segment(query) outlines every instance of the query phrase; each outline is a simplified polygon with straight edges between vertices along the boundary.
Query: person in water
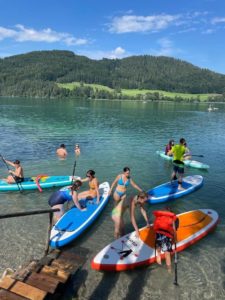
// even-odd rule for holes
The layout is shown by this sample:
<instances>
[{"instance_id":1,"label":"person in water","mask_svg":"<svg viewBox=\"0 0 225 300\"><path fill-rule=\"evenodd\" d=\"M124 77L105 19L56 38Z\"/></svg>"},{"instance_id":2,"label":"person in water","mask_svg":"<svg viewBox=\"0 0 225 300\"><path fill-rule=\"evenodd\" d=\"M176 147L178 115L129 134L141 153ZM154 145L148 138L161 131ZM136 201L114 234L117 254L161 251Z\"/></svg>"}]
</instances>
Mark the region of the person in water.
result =
<instances>
[{"instance_id":1,"label":"person in water","mask_svg":"<svg viewBox=\"0 0 225 300\"><path fill-rule=\"evenodd\" d=\"M19 160L15 160L14 162L9 161L5 159L4 158L5 163L15 168L15 170L9 170L10 175L6 178L2 179L5 181L9 184L18 183L20 183L24 181L24 174L23 169L21 165Z\"/></svg>"},{"instance_id":2,"label":"person in water","mask_svg":"<svg viewBox=\"0 0 225 300\"><path fill-rule=\"evenodd\" d=\"M125 234L125 232L124 227L125 229L123 217L125 211L129 208L130 210L130 216L132 224L136 232L136 236L139 237L139 232L135 216L135 211L138 206L146 222L147 226L149 226L149 220L146 212L144 208L144 204L145 204L149 197L148 194L142 191L136 196L130 199L126 198L121 199L121 200L114 208L111 215L114 222L114 235L115 239L117 239Z\"/></svg>"},{"instance_id":3,"label":"person in water","mask_svg":"<svg viewBox=\"0 0 225 300\"><path fill-rule=\"evenodd\" d=\"M68 155L65 144L61 144L59 148L56 150L56 154L61 158L64 158Z\"/></svg>"},{"instance_id":4,"label":"person in water","mask_svg":"<svg viewBox=\"0 0 225 300\"><path fill-rule=\"evenodd\" d=\"M79 156L80 154L80 146L77 144L76 143L75 148L74 150L76 155Z\"/></svg>"},{"instance_id":5,"label":"person in water","mask_svg":"<svg viewBox=\"0 0 225 300\"><path fill-rule=\"evenodd\" d=\"M140 192L143 190L130 178L130 168L128 167L124 167L123 172L123 174L119 174L115 179L112 184L110 189L109 194L111 194L113 189L115 185L117 185L113 195L113 197L115 201L115 203L117 203L121 200L125 198L126 198L126 192L127 188L130 184L136 189Z\"/></svg>"},{"instance_id":6,"label":"person in water","mask_svg":"<svg viewBox=\"0 0 225 300\"><path fill-rule=\"evenodd\" d=\"M80 180L76 180L73 184L72 186L65 190L60 190L53 193L50 197L48 201L48 203L53 209L55 208L59 208L60 210L59 212L55 212L53 218L53 222L55 223L61 218L64 213L64 203L68 202L73 201L76 207L80 210L84 210L81 206L78 200L78 195L77 191L79 190L82 185L82 183Z\"/></svg>"},{"instance_id":7,"label":"person in water","mask_svg":"<svg viewBox=\"0 0 225 300\"><path fill-rule=\"evenodd\" d=\"M97 198L96 203L98 204L100 200L99 188L99 184L98 180L95 176L95 171L91 170L88 170L86 174L86 178L80 180L83 182L89 182L89 187L90 189L86 191L80 193L79 196L79 200L84 198L88 199L92 199Z\"/></svg>"},{"instance_id":8,"label":"person in water","mask_svg":"<svg viewBox=\"0 0 225 300\"><path fill-rule=\"evenodd\" d=\"M171 273L171 258L172 246L175 241L176 243L176 230L179 224L178 223L178 219L175 214L169 211L153 211L153 214L155 218L153 225L153 228L155 232L155 239L156 255L156 259L157 263L161 265L161 252L165 253L165 255L166 265L169 273Z\"/></svg>"},{"instance_id":9,"label":"person in water","mask_svg":"<svg viewBox=\"0 0 225 300\"><path fill-rule=\"evenodd\" d=\"M185 152L186 150L184 145L186 142L184 138L180 138L180 143L173 146L171 150L169 151L168 155L173 155L173 171L171 176L171 180L175 180L177 177L178 174L178 188L179 190L183 190L184 189L182 186L182 180L184 173L184 165L183 161Z\"/></svg>"},{"instance_id":10,"label":"person in water","mask_svg":"<svg viewBox=\"0 0 225 300\"><path fill-rule=\"evenodd\" d=\"M169 143L166 145L165 151L165 155L170 155L168 154L170 150L171 150L174 145L174 140L172 139L170 141L169 139Z\"/></svg>"}]
</instances>

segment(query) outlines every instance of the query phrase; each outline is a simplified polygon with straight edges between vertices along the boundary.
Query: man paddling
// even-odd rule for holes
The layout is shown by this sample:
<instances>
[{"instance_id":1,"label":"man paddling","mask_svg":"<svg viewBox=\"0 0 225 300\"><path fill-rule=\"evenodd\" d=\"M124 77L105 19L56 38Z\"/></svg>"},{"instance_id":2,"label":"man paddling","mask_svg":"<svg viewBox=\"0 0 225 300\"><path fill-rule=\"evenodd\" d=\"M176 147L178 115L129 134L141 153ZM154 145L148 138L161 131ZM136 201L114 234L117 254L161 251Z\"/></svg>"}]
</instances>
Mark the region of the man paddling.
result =
<instances>
[{"instance_id":1,"label":"man paddling","mask_svg":"<svg viewBox=\"0 0 225 300\"><path fill-rule=\"evenodd\" d=\"M15 170L9 170L10 175L7 178L1 179L7 182L8 184L19 183L23 182L24 180L24 176L23 169L21 165L19 160L15 160L14 162L9 161L5 159L4 158L5 163L15 168Z\"/></svg>"},{"instance_id":2,"label":"man paddling","mask_svg":"<svg viewBox=\"0 0 225 300\"><path fill-rule=\"evenodd\" d=\"M168 153L168 155L173 155L173 171L171 176L171 180L175 180L177 178L176 176L178 173L178 189L180 190L184 190L184 188L182 186L182 180L184 173L184 165L183 161L185 152L186 150L185 146L186 142L184 138L180 138L180 143L173 146L172 148Z\"/></svg>"}]
</instances>

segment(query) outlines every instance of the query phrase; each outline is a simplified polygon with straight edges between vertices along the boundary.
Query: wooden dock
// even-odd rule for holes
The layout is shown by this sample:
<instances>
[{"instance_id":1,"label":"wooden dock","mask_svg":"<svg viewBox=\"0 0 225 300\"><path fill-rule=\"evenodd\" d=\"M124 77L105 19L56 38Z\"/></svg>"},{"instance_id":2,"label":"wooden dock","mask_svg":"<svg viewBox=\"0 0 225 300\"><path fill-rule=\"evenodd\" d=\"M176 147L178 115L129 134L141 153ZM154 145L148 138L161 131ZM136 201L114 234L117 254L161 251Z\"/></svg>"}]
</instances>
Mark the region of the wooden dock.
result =
<instances>
[{"instance_id":1,"label":"wooden dock","mask_svg":"<svg viewBox=\"0 0 225 300\"><path fill-rule=\"evenodd\" d=\"M0 300L25 300L29 299L34 300L51 300L62 299L67 285L72 275L75 275L81 268L87 259L88 250L84 248L78 247L63 251L53 250L41 259L37 261L32 261L26 264L12 274L4 276L0 281Z\"/></svg>"}]
</instances>

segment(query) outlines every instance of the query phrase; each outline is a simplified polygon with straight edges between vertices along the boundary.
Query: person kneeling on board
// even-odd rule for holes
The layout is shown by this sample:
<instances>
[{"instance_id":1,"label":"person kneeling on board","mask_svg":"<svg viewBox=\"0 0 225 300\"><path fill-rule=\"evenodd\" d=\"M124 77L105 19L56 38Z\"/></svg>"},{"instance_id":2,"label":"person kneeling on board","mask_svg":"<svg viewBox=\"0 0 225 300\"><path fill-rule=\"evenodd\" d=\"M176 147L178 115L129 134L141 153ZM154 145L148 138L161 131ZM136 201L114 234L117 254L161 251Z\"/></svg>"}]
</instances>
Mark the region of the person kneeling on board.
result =
<instances>
[{"instance_id":1,"label":"person kneeling on board","mask_svg":"<svg viewBox=\"0 0 225 300\"><path fill-rule=\"evenodd\" d=\"M54 223L55 223L61 218L64 213L64 203L68 202L73 201L76 207L80 210L86 210L86 208L82 208L78 200L78 195L77 191L79 190L82 185L82 183L80 180L76 180L71 187L66 190L60 190L53 193L50 197L48 201L48 202L52 209L58 208L61 210L59 211L54 213L53 222Z\"/></svg>"},{"instance_id":2,"label":"person kneeling on board","mask_svg":"<svg viewBox=\"0 0 225 300\"><path fill-rule=\"evenodd\" d=\"M154 214L155 218L153 225L153 228L155 232L156 236L155 238L156 256L156 262L161 265L161 252L164 252L165 254L166 265L169 273L171 273L171 258L172 246L173 244L176 240L176 230L178 227L178 221L179 221L175 214L169 211L153 211L153 216Z\"/></svg>"}]
</instances>

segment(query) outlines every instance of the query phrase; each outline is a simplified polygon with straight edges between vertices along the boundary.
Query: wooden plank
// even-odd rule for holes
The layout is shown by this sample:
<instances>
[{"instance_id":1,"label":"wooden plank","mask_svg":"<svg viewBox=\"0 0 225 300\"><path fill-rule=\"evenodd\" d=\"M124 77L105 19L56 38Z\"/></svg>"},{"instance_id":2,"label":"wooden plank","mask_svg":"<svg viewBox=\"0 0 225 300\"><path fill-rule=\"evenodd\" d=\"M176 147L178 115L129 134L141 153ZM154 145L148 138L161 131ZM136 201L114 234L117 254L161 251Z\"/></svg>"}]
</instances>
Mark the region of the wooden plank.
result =
<instances>
[{"instance_id":1,"label":"wooden plank","mask_svg":"<svg viewBox=\"0 0 225 300\"><path fill-rule=\"evenodd\" d=\"M16 294L6 290L0 290L0 299L3 300L26 300L29 299L18 295L16 295Z\"/></svg>"},{"instance_id":2,"label":"wooden plank","mask_svg":"<svg viewBox=\"0 0 225 300\"><path fill-rule=\"evenodd\" d=\"M86 256L84 255L81 256L81 255L74 253L68 252L64 252L59 256L58 260L72 261L74 261L78 264L79 264L83 265L86 260Z\"/></svg>"},{"instance_id":3,"label":"wooden plank","mask_svg":"<svg viewBox=\"0 0 225 300\"><path fill-rule=\"evenodd\" d=\"M59 282L64 283L67 281L70 275L70 272L62 271L64 270L59 270L56 268L54 268L49 266L45 266L41 269L40 273L46 274L52 277L53 278L57 279Z\"/></svg>"},{"instance_id":4,"label":"wooden plank","mask_svg":"<svg viewBox=\"0 0 225 300\"><path fill-rule=\"evenodd\" d=\"M8 276L6 276L0 280L0 288L7 289L5 290L9 289L10 289L10 288L15 282L15 280Z\"/></svg>"},{"instance_id":5,"label":"wooden plank","mask_svg":"<svg viewBox=\"0 0 225 300\"><path fill-rule=\"evenodd\" d=\"M66 260L62 259L58 258L60 259L55 259L57 260L52 261L51 266L55 267L62 270L72 273L76 271L81 265L81 264L76 262L76 261L71 262L70 260Z\"/></svg>"},{"instance_id":6,"label":"wooden plank","mask_svg":"<svg viewBox=\"0 0 225 300\"><path fill-rule=\"evenodd\" d=\"M47 292L41 290L35 287L33 287L29 285L19 281L17 281L11 289L10 291L14 293L29 299L32 300L43 300L47 294Z\"/></svg>"},{"instance_id":7,"label":"wooden plank","mask_svg":"<svg viewBox=\"0 0 225 300\"><path fill-rule=\"evenodd\" d=\"M27 279L25 282L30 285L34 287L38 288L49 293L54 293L56 289L59 284L59 281L56 279L46 274L42 273L37 273L33 272Z\"/></svg>"}]
</instances>

